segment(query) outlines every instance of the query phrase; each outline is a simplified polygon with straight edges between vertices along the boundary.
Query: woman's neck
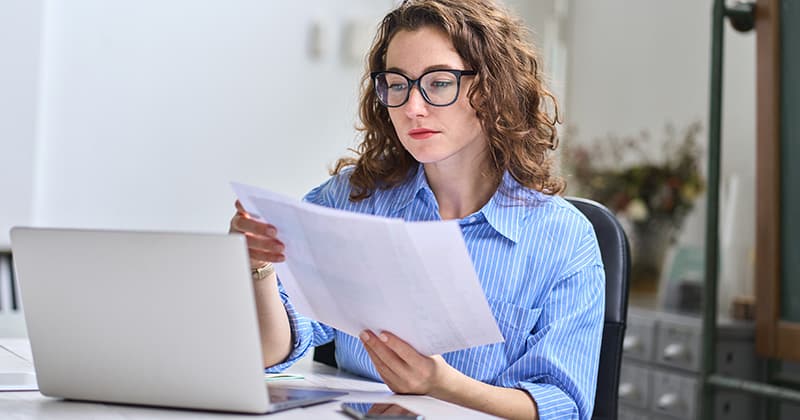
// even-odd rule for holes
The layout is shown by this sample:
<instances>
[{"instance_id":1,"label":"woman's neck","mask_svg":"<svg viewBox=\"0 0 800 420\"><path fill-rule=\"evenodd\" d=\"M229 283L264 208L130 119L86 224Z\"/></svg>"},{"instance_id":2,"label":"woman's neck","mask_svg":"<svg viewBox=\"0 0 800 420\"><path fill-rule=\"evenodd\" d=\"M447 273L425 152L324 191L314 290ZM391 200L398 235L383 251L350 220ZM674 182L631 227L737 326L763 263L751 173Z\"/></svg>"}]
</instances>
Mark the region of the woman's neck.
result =
<instances>
[{"instance_id":1,"label":"woman's neck","mask_svg":"<svg viewBox=\"0 0 800 420\"><path fill-rule=\"evenodd\" d=\"M466 165L446 167L436 164L428 164L424 165L427 180L438 202L441 219L459 219L467 216L481 209L491 198L497 190L500 179L491 172L485 161L480 167Z\"/></svg>"}]
</instances>

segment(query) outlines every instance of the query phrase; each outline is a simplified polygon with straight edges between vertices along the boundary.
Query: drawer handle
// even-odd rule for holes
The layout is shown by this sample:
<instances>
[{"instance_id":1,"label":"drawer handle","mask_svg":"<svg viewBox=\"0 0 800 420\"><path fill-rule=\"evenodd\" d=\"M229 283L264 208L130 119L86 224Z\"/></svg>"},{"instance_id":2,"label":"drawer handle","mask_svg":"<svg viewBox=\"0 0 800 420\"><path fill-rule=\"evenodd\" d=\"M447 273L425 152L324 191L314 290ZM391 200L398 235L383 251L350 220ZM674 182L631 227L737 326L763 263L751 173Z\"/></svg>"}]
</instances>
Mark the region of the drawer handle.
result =
<instances>
[{"instance_id":1,"label":"drawer handle","mask_svg":"<svg viewBox=\"0 0 800 420\"><path fill-rule=\"evenodd\" d=\"M664 349L663 354L664 359L668 360L687 359L688 354L687 347L682 344L678 343L668 344Z\"/></svg>"},{"instance_id":2,"label":"drawer handle","mask_svg":"<svg viewBox=\"0 0 800 420\"><path fill-rule=\"evenodd\" d=\"M627 399L635 397L636 391L633 384L628 382L619 384L619 398L623 398Z\"/></svg>"},{"instance_id":3,"label":"drawer handle","mask_svg":"<svg viewBox=\"0 0 800 420\"><path fill-rule=\"evenodd\" d=\"M631 336L625 335L623 342L623 352L631 351L641 347L641 342L638 336Z\"/></svg>"},{"instance_id":4,"label":"drawer handle","mask_svg":"<svg viewBox=\"0 0 800 420\"><path fill-rule=\"evenodd\" d=\"M657 403L657 407L662 410L670 410L678 407L680 402L680 398L676 394L672 393L668 393L659 397Z\"/></svg>"}]
</instances>

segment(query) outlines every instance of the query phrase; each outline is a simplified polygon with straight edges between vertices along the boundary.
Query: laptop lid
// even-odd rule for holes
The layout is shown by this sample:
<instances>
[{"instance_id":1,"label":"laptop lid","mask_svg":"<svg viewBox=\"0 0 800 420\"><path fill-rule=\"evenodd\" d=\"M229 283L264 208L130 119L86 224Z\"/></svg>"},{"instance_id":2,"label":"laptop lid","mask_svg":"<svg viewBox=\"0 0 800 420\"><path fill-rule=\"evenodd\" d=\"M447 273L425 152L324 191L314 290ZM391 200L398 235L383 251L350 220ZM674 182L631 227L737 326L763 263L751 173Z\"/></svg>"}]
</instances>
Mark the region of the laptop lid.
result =
<instances>
[{"instance_id":1,"label":"laptop lid","mask_svg":"<svg viewBox=\"0 0 800 420\"><path fill-rule=\"evenodd\" d=\"M14 228L11 232L11 242L39 387L43 395L82 400L228 411L263 413L270 409L264 381L255 307L244 238L238 235L33 228Z\"/></svg>"}]
</instances>

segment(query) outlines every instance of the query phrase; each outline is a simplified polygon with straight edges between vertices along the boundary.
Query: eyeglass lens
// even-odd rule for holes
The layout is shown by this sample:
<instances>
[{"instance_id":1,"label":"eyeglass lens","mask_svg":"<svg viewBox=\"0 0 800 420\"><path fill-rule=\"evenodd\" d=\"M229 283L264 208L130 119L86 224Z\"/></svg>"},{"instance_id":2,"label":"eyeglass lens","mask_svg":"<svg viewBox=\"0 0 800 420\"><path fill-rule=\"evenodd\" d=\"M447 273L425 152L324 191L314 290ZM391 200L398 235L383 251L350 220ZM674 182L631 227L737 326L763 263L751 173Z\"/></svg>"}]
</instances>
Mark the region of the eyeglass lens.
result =
<instances>
[{"instance_id":1,"label":"eyeglass lens","mask_svg":"<svg viewBox=\"0 0 800 420\"><path fill-rule=\"evenodd\" d=\"M447 71L434 71L423 75L419 80L418 85L425 100L432 105L439 106L448 105L455 101L459 90L459 81L457 75ZM381 102L390 107L402 106L408 100L412 81L399 73L385 72L378 75L375 79L376 91Z\"/></svg>"}]
</instances>

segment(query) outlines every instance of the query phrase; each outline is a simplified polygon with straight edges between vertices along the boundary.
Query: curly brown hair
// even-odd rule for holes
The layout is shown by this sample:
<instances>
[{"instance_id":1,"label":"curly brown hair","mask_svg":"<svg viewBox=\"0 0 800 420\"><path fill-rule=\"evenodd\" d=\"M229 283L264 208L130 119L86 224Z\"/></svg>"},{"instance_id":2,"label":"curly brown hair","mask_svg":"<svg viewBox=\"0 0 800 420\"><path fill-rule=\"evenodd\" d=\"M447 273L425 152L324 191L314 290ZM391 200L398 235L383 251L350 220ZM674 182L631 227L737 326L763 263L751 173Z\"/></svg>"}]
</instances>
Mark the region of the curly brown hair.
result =
<instances>
[{"instance_id":1,"label":"curly brown hair","mask_svg":"<svg viewBox=\"0 0 800 420\"><path fill-rule=\"evenodd\" d=\"M555 124L560 121L557 103L553 95L546 89L538 56L528 39L528 33L522 22L492 0L407 0L383 18L367 58L367 68L362 80L360 107L361 126L357 129L365 134L363 140L354 151L358 156L340 158L331 173L338 174L346 167L355 166L349 180L352 186L351 200L358 201L369 197L377 188L388 189L404 181L418 163L400 142L386 108L379 103L369 72L384 70L388 45L398 31L434 27L448 34L457 52L470 68L477 71L476 79L467 94L488 139L491 176L498 182L505 170L523 186L552 195L561 193L565 187L563 179L551 173L553 164L549 151L556 149L558 142ZM552 115L547 111L548 99L552 105Z\"/></svg>"}]
</instances>

